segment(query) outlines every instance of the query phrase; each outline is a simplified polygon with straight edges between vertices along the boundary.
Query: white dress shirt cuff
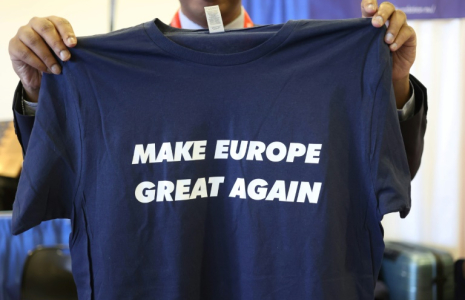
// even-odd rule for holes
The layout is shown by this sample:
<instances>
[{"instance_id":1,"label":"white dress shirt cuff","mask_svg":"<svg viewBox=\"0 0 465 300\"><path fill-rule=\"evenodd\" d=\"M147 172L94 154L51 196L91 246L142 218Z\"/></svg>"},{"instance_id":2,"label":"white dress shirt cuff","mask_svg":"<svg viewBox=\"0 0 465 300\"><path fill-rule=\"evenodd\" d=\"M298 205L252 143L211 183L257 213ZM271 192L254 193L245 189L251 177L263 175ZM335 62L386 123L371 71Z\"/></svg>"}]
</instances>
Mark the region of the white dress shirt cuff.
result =
<instances>
[{"instance_id":1,"label":"white dress shirt cuff","mask_svg":"<svg viewBox=\"0 0 465 300\"><path fill-rule=\"evenodd\" d=\"M397 110L399 119L402 122L407 120L414 116L415 112L415 95L414 88L410 80L410 86L412 91L412 95L410 99L406 102L402 108Z\"/></svg>"},{"instance_id":2,"label":"white dress shirt cuff","mask_svg":"<svg viewBox=\"0 0 465 300\"><path fill-rule=\"evenodd\" d=\"M22 106L23 114L29 116L35 116L35 115L37 108L38 103L36 102L31 102L24 99L24 89L22 92L22 97L21 101Z\"/></svg>"}]
</instances>

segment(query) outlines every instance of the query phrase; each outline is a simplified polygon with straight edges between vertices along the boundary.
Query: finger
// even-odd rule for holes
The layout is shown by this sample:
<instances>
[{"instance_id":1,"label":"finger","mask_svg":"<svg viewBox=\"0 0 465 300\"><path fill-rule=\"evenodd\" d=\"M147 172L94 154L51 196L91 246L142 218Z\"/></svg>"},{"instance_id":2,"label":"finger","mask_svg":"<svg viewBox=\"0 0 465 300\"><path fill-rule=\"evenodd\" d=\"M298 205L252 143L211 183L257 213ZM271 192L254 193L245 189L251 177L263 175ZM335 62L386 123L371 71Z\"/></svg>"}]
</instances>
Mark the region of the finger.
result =
<instances>
[{"instance_id":1,"label":"finger","mask_svg":"<svg viewBox=\"0 0 465 300\"><path fill-rule=\"evenodd\" d=\"M24 43L17 38L12 38L14 39L10 40L9 49L10 59L14 62L22 62L42 72L51 73L47 66L43 62L43 61L36 56Z\"/></svg>"},{"instance_id":2,"label":"finger","mask_svg":"<svg viewBox=\"0 0 465 300\"><path fill-rule=\"evenodd\" d=\"M361 5L362 17L368 18L366 17L371 17L376 13L378 6L377 1L375 0L362 0Z\"/></svg>"},{"instance_id":3,"label":"finger","mask_svg":"<svg viewBox=\"0 0 465 300\"><path fill-rule=\"evenodd\" d=\"M390 19L390 21L385 38L385 42L389 44L392 44L397 36L401 28L406 24L407 18L406 14L402 11L400 10L396 10L392 15Z\"/></svg>"},{"instance_id":4,"label":"finger","mask_svg":"<svg viewBox=\"0 0 465 300\"><path fill-rule=\"evenodd\" d=\"M77 39L75 35L74 31L69 21L63 18L54 16L50 16L46 18L54 24L62 39L65 44L69 47L74 47L77 43Z\"/></svg>"},{"instance_id":5,"label":"finger","mask_svg":"<svg viewBox=\"0 0 465 300\"><path fill-rule=\"evenodd\" d=\"M21 32L18 36L19 40L35 54L54 74L59 74L61 71L61 69L52 53L50 49L40 35L36 32L29 26L24 26L26 27L22 27Z\"/></svg>"},{"instance_id":6,"label":"finger","mask_svg":"<svg viewBox=\"0 0 465 300\"><path fill-rule=\"evenodd\" d=\"M33 30L40 35L45 42L55 53L62 61L67 61L70 57L70 53L65 45L62 40L56 29L55 25L47 19L43 18L34 18L30 20L30 24Z\"/></svg>"},{"instance_id":7,"label":"finger","mask_svg":"<svg viewBox=\"0 0 465 300\"><path fill-rule=\"evenodd\" d=\"M372 22L373 26L378 27L380 27L384 25L386 21L390 19L395 10L395 6L391 3L387 2L383 2L379 7L378 11L377 12L373 17Z\"/></svg>"},{"instance_id":8,"label":"finger","mask_svg":"<svg viewBox=\"0 0 465 300\"><path fill-rule=\"evenodd\" d=\"M400 30L396 38L392 44L390 46L391 51L395 52L403 46L406 47L415 47L416 45L416 34L413 28L409 25L405 24Z\"/></svg>"}]
</instances>

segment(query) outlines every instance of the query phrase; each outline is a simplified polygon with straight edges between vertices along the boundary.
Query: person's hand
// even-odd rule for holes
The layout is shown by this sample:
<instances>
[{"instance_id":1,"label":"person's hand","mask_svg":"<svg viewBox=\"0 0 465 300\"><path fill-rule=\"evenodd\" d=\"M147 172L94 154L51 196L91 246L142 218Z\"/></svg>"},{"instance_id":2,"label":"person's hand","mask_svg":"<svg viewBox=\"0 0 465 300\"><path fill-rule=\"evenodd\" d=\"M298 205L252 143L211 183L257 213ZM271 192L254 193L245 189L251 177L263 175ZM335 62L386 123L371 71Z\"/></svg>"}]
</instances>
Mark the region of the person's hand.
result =
<instances>
[{"instance_id":1,"label":"person's hand","mask_svg":"<svg viewBox=\"0 0 465 300\"><path fill-rule=\"evenodd\" d=\"M54 16L43 18L33 17L27 25L20 27L16 35L10 40L8 48L14 71L19 77L22 83L25 93L25 98L30 101L37 102L40 86L42 76L42 72L57 74L61 74L61 69L52 53L52 51L63 61L70 60L70 53L66 47L74 47L77 42L72 26L66 19Z\"/></svg>"},{"instance_id":2,"label":"person's hand","mask_svg":"<svg viewBox=\"0 0 465 300\"><path fill-rule=\"evenodd\" d=\"M407 24L407 16L402 10L396 10L394 5L389 2L383 2L378 7L377 0L362 0L361 7L363 17L372 17L372 23L374 27L381 27L388 21L388 29L385 37L385 41L389 46L392 53L393 63L392 78L396 97L397 107L402 108L409 98L411 93L410 89L409 76L410 69L415 61L417 41L414 29Z\"/></svg>"}]
</instances>

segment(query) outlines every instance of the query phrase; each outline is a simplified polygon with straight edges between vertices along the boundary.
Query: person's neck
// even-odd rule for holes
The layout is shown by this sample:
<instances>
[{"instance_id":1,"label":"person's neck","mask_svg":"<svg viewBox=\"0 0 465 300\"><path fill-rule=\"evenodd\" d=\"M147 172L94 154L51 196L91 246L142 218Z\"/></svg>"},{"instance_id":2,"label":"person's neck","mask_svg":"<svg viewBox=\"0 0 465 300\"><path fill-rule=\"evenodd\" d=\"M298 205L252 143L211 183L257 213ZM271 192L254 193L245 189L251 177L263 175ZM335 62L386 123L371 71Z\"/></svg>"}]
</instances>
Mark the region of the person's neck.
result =
<instances>
[{"instance_id":1,"label":"person's neck","mask_svg":"<svg viewBox=\"0 0 465 300\"><path fill-rule=\"evenodd\" d=\"M179 18L181 27L185 29L190 29L194 30L199 29L204 29L204 27L203 27L189 19L188 17L184 15L181 9L179 11ZM225 29L229 30L236 29L240 29L244 27L244 21L245 17L243 9L241 9L241 12L239 16L231 22L230 23L225 25Z\"/></svg>"},{"instance_id":2,"label":"person's neck","mask_svg":"<svg viewBox=\"0 0 465 300\"><path fill-rule=\"evenodd\" d=\"M242 6L240 2L238 2L238 5L235 5L226 7L220 6L221 13L223 21L225 28L243 15L242 10ZM202 28L208 28L208 25L204 11L202 9L201 13L192 11L188 8L181 6L179 12L181 16L181 14L191 22L195 23ZM182 19L181 24L182 26Z\"/></svg>"}]
</instances>

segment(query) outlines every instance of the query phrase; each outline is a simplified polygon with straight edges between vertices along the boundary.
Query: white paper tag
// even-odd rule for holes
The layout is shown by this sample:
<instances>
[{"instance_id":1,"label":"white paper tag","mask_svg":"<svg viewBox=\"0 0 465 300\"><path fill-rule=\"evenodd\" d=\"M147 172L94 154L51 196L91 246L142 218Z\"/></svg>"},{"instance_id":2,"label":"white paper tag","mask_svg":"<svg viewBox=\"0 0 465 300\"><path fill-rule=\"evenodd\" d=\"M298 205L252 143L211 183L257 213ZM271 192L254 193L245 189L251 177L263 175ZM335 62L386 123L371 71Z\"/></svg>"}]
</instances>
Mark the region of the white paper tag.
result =
<instances>
[{"instance_id":1,"label":"white paper tag","mask_svg":"<svg viewBox=\"0 0 465 300\"><path fill-rule=\"evenodd\" d=\"M215 6L208 6L204 7L206 15L209 31L210 33L225 32L224 27L219 7L218 5L213 5Z\"/></svg>"}]
</instances>

